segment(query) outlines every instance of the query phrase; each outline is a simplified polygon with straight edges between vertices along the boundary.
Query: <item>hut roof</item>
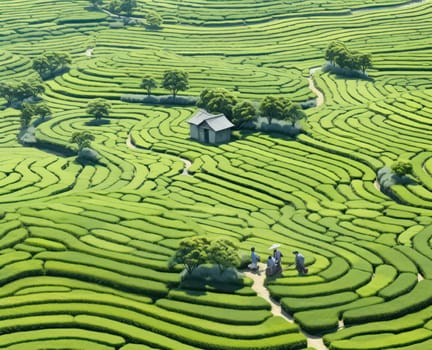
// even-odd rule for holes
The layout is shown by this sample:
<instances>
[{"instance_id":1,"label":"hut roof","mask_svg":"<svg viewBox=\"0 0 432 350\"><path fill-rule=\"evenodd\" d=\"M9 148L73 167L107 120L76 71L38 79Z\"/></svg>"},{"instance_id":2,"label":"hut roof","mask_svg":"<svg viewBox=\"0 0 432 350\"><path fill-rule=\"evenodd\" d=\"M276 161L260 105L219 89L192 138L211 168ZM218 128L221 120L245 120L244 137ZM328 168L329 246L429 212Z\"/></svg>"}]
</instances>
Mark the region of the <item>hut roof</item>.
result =
<instances>
[{"instance_id":1,"label":"hut roof","mask_svg":"<svg viewBox=\"0 0 432 350\"><path fill-rule=\"evenodd\" d=\"M193 124L198 126L205 122L212 130L217 131L224 130L230 128L234 126L223 113L215 115L207 112L201 108L196 114L192 116L192 118L188 120L188 123Z\"/></svg>"}]
</instances>

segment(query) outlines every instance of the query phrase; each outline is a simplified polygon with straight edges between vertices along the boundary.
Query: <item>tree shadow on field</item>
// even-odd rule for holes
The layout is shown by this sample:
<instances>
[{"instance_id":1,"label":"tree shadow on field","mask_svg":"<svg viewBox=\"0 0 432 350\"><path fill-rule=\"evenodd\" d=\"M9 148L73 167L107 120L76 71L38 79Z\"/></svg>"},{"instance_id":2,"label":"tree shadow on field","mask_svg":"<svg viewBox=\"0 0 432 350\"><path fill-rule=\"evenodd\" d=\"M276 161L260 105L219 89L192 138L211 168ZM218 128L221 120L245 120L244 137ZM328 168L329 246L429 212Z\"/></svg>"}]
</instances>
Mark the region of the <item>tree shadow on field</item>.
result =
<instances>
[{"instance_id":1,"label":"tree shadow on field","mask_svg":"<svg viewBox=\"0 0 432 350\"><path fill-rule=\"evenodd\" d=\"M111 123L111 121L107 119L92 119L92 120L85 123L83 123L87 126L96 126L107 125Z\"/></svg>"}]
</instances>

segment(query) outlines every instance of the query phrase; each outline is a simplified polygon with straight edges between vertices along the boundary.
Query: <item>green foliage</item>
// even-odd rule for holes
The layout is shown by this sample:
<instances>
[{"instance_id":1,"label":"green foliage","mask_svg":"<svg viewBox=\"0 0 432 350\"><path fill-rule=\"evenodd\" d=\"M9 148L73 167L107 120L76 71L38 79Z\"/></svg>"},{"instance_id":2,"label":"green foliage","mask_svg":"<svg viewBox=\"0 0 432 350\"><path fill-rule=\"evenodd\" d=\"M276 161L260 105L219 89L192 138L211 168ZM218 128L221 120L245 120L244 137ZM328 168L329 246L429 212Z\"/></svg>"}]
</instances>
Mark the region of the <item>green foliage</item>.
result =
<instances>
[{"instance_id":1,"label":"green foliage","mask_svg":"<svg viewBox=\"0 0 432 350\"><path fill-rule=\"evenodd\" d=\"M155 79L151 76L150 75L146 75L142 80L140 87L146 89L148 98L151 94L151 91L152 89L157 87L157 83Z\"/></svg>"},{"instance_id":2,"label":"green foliage","mask_svg":"<svg viewBox=\"0 0 432 350\"><path fill-rule=\"evenodd\" d=\"M413 167L411 163L407 161L399 161L394 163L391 166L392 171L399 176L405 176L413 173Z\"/></svg>"},{"instance_id":3,"label":"green foliage","mask_svg":"<svg viewBox=\"0 0 432 350\"><path fill-rule=\"evenodd\" d=\"M31 104L26 102L22 104L21 117L20 116L21 124L22 128L27 128L29 125L33 116L39 116L43 119L52 112L51 111L50 108L46 105L47 104L42 102L37 104Z\"/></svg>"},{"instance_id":4,"label":"green foliage","mask_svg":"<svg viewBox=\"0 0 432 350\"><path fill-rule=\"evenodd\" d=\"M198 266L204 263L209 259L207 254L210 243L209 239L205 237L197 237L186 238L181 241L178 250L177 250L174 258L174 262L184 264L185 267L188 273L192 273Z\"/></svg>"},{"instance_id":5,"label":"green foliage","mask_svg":"<svg viewBox=\"0 0 432 350\"><path fill-rule=\"evenodd\" d=\"M120 11L125 12L127 16L131 16L133 11L137 6L137 4L136 0L121 0Z\"/></svg>"},{"instance_id":6,"label":"green foliage","mask_svg":"<svg viewBox=\"0 0 432 350\"><path fill-rule=\"evenodd\" d=\"M86 110L88 114L92 116L97 120L108 117L110 112L111 106L111 105L107 100L98 98L88 102Z\"/></svg>"},{"instance_id":7,"label":"green foliage","mask_svg":"<svg viewBox=\"0 0 432 350\"><path fill-rule=\"evenodd\" d=\"M342 69L346 68L352 70L361 70L364 75L367 69L372 67L372 56L369 54L356 51L350 51L345 44L339 41L332 41L328 46L325 53L325 59L329 61L333 65L337 64Z\"/></svg>"},{"instance_id":8,"label":"green foliage","mask_svg":"<svg viewBox=\"0 0 432 350\"><path fill-rule=\"evenodd\" d=\"M43 85L38 81L23 81L18 83L14 82L6 82L0 83L0 96L6 99L7 103L10 104L14 102L22 101L22 100L35 97L42 93L44 89Z\"/></svg>"},{"instance_id":9,"label":"green foliage","mask_svg":"<svg viewBox=\"0 0 432 350\"><path fill-rule=\"evenodd\" d=\"M208 262L217 265L221 274L228 268L237 266L239 264L240 260L236 246L233 241L226 239L219 239L209 240L208 238L201 236L196 236L183 239L173 259L173 263L180 263L185 265L187 271L190 276L196 268L201 265Z\"/></svg>"},{"instance_id":10,"label":"green foliage","mask_svg":"<svg viewBox=\"0 0 432 350\"><path fill-rule=\"evenodd\" d=\"M205 89L201 92L200 97L197 103L197 107L203 108L209 112L214 113L222 113L228 118L232 121L233 113L233 108L238 102L236 97L231 93L225 89L221 88L215 89Z\"/></svg>"},{"instance_id":11,"label":"green foliage","mask_svg":"<svg viewBox=\"0 0 432 350\"><path fill-rule=\"evenodd\" d=\"M274 119L279 120L290 121L293 127L298 120L306 118L306 114L302 110L300 105L296 103L293 103L288 99L284 97L266 96L261 103L260 107L260 111L261 115L267 118L269 125Z\"/></svg>"},{"instance_id":12,"label":"green foliage","mask_svg":"<svg viewBox=\"0 0 432 350\"><path fill-rule=\"evenodd\" d=\"M255 118L257 112L256 109L253 104L249 101L242 101L238 103L233 107L233 115L232 120L233 124L240 128L241 126L254 118Z\"/></svg>"},{"instance_id":13,"label":"green foliage","mask_svg":"<svg viewBox=\"0 0 432 350\"><path fill-rule=\"evenodd\" d=\"M34 58L32 65L33 69L38 72L42 79L46 79L51 77L59 73L64 71L72 61L71 57L68 53L58 52L47 52L43 54Z\"/></svg>"},{"instance_id":14,"label":"green foliage","mask_svg":"<svg viewBox=\"0 0 432 350\"><path fill-rule=\"evenodd\" d=\"M184 91L188 89L188 73L182 70L175 69L173 70L169 70L164 72L162 87L166 89L171 90L174 101L178 91Z\"/></svg>"},{"instance_id":15,"label":"green foliage","mask_svg":"<svg viewBox=\"0 0 432 350\"><path fill-rule=\"evenodd\" d=\"M236 266L239 264L240 260L238 253L238 249L234 243L230 240L226 239L219 239L217 240L213 240L208 248L208 261L211 263L217 264L219 268L221 275L227 268Z\"/></svg>"},{"instance_id":16,"label":"green foliage","mask_svg":"<svg viewBox=\"0 0 432 350\"><path fill-rule=\"evenodd\" d=\"M146 20L147 25L150 27L158 28L162 25L163 21L162 17L156 12L154 11L148 11L145 18Z\"/></svg>"},{"instance_id":17,"label":"green foliage","mask_svg":"<svg viewBox=\"0 0 432 350\"><path fill-rule=\"evenodd\" d=\"M75 132L73 133L70 141L77 144L78 148L80 151L84 148L89 148L91 145L91 141L95 140L95 139L94 135L87 131L82 131L80 132Z\"/></svg>"}]
</instances>

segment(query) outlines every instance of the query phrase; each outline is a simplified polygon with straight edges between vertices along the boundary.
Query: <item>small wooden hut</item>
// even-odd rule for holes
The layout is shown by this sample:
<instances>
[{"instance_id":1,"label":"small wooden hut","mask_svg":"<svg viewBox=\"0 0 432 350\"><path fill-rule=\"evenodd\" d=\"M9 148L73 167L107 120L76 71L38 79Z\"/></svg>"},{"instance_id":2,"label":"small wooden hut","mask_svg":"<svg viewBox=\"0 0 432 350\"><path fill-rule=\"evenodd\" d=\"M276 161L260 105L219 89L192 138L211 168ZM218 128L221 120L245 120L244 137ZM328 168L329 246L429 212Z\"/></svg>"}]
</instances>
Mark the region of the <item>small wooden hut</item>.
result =
<instances>
[{"instance_id":1,"label":"small wooden hut","mask_svg":"<svg viewBox=\"0 0 432 350\"><path fill-rule=\"evenodd\" d=\"M187 121L190 125L190 137L201 142L209 144L219 144L229 142L231 138L231 128L234 126L228 119L224 114L219 114L215 115L207 112L201 108L197 113L192 116L193 117Z\"/></svg>"}]
</instances>

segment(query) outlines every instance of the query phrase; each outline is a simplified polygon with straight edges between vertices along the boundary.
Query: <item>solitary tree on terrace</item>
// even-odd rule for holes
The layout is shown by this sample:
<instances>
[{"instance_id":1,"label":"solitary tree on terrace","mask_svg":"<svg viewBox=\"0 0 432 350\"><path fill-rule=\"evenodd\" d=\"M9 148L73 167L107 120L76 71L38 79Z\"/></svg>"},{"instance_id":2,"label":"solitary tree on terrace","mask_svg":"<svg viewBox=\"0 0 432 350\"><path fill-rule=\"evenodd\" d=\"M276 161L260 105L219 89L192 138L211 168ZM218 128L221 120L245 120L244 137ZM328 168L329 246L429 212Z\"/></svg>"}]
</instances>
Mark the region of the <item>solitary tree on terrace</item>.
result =
<instances>
[{"instance_id":1,"label":"solitary tree on terrace","mask_svg":"<svg viewBox=\"0 0 432 350\"><path fill-rule=\"evenodd\" d=\"M145 18L146 18L146 22L149 27L157 28L160 27L163 21L161 16L157 13L154 11L148 11L148 12Z\"/></svg>"},{"instance_id":2,"label":"solitary tree on terrace","mask_svg":"<svg viewBox=\"0 0 432 350\"><path fill-rule=\"evenodd\" d=\"M221 274L228 268L237 266L240 260L238 253L237 247L232 241L225 239L218 239L212 241L208 249L208 258L209 262L217 265Z\"/></svg>"},{"instance_id":3,"label":"solitary tree on terrace","mask_svg":"<svg viewBox=\"0 0 432 350\"><path fill-rule=\"evenodd\" d=\"M407 175L412 174L413 170L413 167L411 163L407 161L400 161L393 163L391 166L391 168L393 172L394 173L401 177Z\"/></svg>"},{"instance_id":4,"label":"solitary tree on terrace","mask_svg":"<svg viewBox=\"0 0 432 350\"><path fill-rule=\"evenodd\" d=\"M91 141L95 140L95 137L90 132L86 131L82 131L80 132L76 132L72 133L71 142L78 144L77 145L80 152L83 148L90 148L91 144Z\"/></svg>"},{"instance_id":5,"label":"solitary tree on terrace","mask_svg":"<svg viewBox=\"0 0 432 350\"><path fill-rule=\"evenodd\" d=\"M175 100L178 91L183 91L188 89L188 73L182 70L175 69L177 70L173 70L165 71L163 79L162 87L166 89L171 90L173 96L173 100Z\"/></svg>"},{"instance_id":6,"label":"solitary tree on terrace","mask_svg":"<svg viewBox=\"0 0 432 350\"><path fill-rule=\"evenodd\" d=\"M92 116L97 120L99 120L105 117L105 118L109 116L111 105L108 101L99 98L88 102L87 107L87 113Z\"/></svg>"},{"instance_id":7,"label":"solitary tree on terrace","mask_svg":"<svg viewBox=\"0 0 432 350\"><path fill-rule=\"evenodd\" d=\"M140 87L146 89L148 97L149 95L150 97L151 91L152 89L157 87L157 85L156 81L152 76L148 75L146 75L143 79Z\"/></svg>"}]
</instances>

